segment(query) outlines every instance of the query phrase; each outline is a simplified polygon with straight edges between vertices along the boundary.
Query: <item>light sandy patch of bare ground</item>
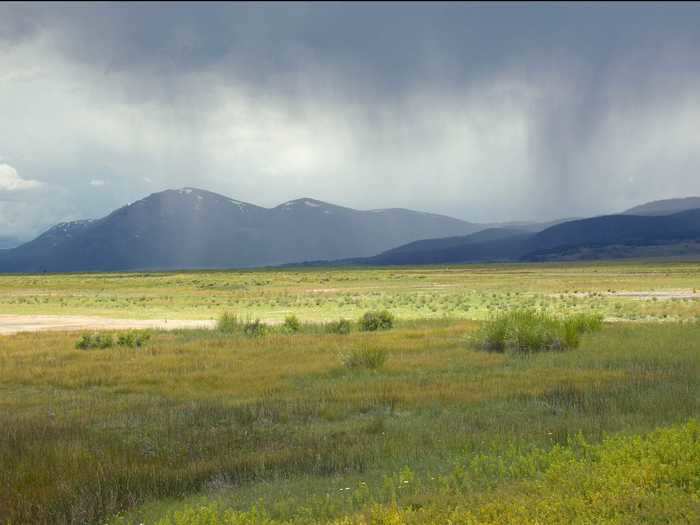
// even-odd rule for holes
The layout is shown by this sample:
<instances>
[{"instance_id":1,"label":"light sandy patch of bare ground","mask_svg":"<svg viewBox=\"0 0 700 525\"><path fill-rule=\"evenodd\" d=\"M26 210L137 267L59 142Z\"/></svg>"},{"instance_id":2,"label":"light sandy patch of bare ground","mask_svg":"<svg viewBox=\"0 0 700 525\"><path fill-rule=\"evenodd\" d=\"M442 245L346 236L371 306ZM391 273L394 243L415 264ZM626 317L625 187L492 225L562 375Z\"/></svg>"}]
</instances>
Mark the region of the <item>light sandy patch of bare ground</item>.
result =
<instances>
[{"instance_id":1,"label":"light sandy patch of bare ground","mask_svg":"<svg viewBox=\"0 0 700 525\"><path fill-rule=\"evenodd\" d=\"M625 291L591 292L559 293L550 295L557 296L570 295L580 297L588 297L594 295L613 297L625 297L643 300L651 300L655 299L660 300L689 299L700 299L700 292L693 290L667 290L663 291Z\"/></svg>"},{"instance_id":2,"label":"light sandy patch of bare ground","mask_svg":"<svg viewBox=\"0 0 700 525\"><path fill-rule=\"evenodd\" d=\"M700 299L700 292L697 292L689 290L685 290L681 291L646 291L636 292L632 291L628 292L614 292L607 294L613 296L637 298L645 300L653 299L655 298L659 300L684 299Z\"/></svg>"},{"instance_id":3,"label":"light sandy patch of bare ground","mask_svg":"<svg viewBox=\"0 0 700 525\"><path fill-rule=\"evenodd\" d=\"M213 320L177 320L157 319L147 320L115 319L85 316L33 315L0 315L0 335L9 335L21 332L52 331L97 330L157 329L161 330L207 328L214 328L217 322Z\"/></svg>"}]
</instances>

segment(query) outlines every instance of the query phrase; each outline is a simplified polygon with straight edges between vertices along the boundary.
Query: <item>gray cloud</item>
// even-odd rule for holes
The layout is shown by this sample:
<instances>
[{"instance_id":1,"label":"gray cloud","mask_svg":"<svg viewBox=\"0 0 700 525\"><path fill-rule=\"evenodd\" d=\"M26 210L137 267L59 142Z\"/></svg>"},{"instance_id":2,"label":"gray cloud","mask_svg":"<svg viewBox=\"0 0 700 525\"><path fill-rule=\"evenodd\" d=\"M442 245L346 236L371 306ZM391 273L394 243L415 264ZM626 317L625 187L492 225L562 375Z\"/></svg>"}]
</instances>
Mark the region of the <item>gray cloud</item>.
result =
<instances>
[{"instance_id":1,"label":"gray cloud","mask_svg":"<svg viewBox=\"0 0 700 525\"><path fill-rule=\"evenodd\" d=\"M7 125L0 126L0 149L26 179L45 181L63 201L53 207L36 197L25 200L15 219L7 209L0 216L6 228L31 233L60 220L101 215L144 194L170 187L199 186L267 206L304 195L361 208L400 206L445 213L473 220L543 219L610 212L656 198L700 194L700 36L697 5L585 5L377 4L356 6L349 4L208 4L5 4L0 4L0 114ZM110 191L94 191L97 180L109 185Z\"/></svg>"}]
</instances>

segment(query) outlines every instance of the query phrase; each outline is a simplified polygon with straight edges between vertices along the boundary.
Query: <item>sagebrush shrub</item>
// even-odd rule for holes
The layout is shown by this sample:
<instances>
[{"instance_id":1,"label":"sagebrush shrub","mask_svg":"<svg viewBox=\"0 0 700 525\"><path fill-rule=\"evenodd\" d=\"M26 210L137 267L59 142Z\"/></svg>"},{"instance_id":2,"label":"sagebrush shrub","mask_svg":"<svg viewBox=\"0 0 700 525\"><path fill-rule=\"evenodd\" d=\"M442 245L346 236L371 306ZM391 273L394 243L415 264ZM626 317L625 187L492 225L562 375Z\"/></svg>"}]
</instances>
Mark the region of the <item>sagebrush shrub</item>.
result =
<instances>
[{"instance_id":1,"label":"sagebrush shrub","mask_svg":"<svg viewBox=\"0 0 700 525\"><path fill-rule=\"evenodd\" d=\"M330 322L325 324L325 332L330 333L344 335L350 333L351 329L351 322L345 319L339 319L341 320Z\"/></svg>"},{"instance_id":2,"label":"sagebrush shrub","mask_svg":"<svg viewBox=\"0 0 700 525\"><path fill-rule=\"evenodd\" d=\"M117 340L117 345L132 348L138 348L143 346L150 338L150 334L143 332L144 333L132 332L126 332L118 335Z\"/></svg>"},{"instance_id":3,"label":"sagebrush shrub","mask_svg":"<svg viewBox=\"0 0 700 525\"><path fill-rule=\"evenodd\" d=\"M290 333L294 333L298 332L301 328L301 324L298 318L294 315L286 316L283 326L283 330Z\"/></svg>"},{"instance_id":4,"label":"sagebrush shrub","mask_svg":"<svg viewBox=\"0 0 700 525\"><path fill-rule=\"evenodd\" d=\"M76 348L81 349L96 349L94 348L104 349L112 347L114 344L113 336L110 334L103 334L95 333L93 334L83 334L76 343Z\"/></svg>"},{"instance_id":5,"label":"sagebrush shrub","mask_svg":"<svg viewBox=\"0 0 700 525\"><path fill-rule=\"evenodd\" d=\"M368 311L359 319L359 326L362 331L373 331L389 329L393 327L394 317L390 312L386 310L380 311Z\"/></svg>"},{"instance_id":6,"label":"sagebrush shrub","mask_svg":"<svg viewBox=\"0 0 700 525\"><path fill-rule=\"evenodd\" d=\"M251 337L259 337L264 336L267 330L267 326L262 322L258 319L246 322L243 328L243 332L246 336Z\"/></svg>"}]
</instances>

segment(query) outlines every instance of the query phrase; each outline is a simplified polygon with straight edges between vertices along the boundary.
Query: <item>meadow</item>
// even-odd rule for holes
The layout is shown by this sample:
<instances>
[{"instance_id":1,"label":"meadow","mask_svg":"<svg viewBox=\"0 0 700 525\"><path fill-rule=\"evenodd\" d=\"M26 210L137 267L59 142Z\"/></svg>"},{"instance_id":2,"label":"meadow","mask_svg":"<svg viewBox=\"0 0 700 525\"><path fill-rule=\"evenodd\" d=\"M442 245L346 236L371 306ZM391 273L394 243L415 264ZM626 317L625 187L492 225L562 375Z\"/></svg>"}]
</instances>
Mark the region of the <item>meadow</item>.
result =
<instances>
[{"instance_id":1,"label":"meadow","mask_svg":"<svg viewBox=\"0 0 700 525\"><path fill-rule=\"evenodd\" d=\"M307 321L331 320L341 317L356 318L366 310L387 308L401 319L428 319L445 318L481 320L504 308L532 306L566 312L595 311L612 320L700 320L700 264L689 262L656 262L652 261L552 264L474 265L450 267L423 267L350 269L346 268L153 273L128 273L0 276L0 314L29 314L84 315L124 318L216 319L222 312L229 311L278 322L291 313Z\"/></svg>"},{"instance_id":2,"label":"meadow","mask_svg":"<svg viewBox=\"0 0 700 525\"><path fill-rule=\"evenodd\" d=\"M277 325L262 333L237 330L153 331L141 346L115 345L105 348L76 348L83 332L24 333L0 338L0 523L64 523L188 525L243 524L615 523L697 523L700 519L700 304L693 287L700 283L700 265L687 262L492 266L355 270L337 269L0 277L0 313L74 313L115 317L210 318L229 311L245 318L280 320L293 313L302 321L296 332ZM600 331L583 334L577 349L522 354L486 351L473 344L486 319L499 312L526 306L555 314L600 313L607 319ZM379 308L389 309L398 320L389 330L359 331L356 321L364 311ZM351 333L333 333L321 321L351 319Z\"/></svg>"}]
</instances>

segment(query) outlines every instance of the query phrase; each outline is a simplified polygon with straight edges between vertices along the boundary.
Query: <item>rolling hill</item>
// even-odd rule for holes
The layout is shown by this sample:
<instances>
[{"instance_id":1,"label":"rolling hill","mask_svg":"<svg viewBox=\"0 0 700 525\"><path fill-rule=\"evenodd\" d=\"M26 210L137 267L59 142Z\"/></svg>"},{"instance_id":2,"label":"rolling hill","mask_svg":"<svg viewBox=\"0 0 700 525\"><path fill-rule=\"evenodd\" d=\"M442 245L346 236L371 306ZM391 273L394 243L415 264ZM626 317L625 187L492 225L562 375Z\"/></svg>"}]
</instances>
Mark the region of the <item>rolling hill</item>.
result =
<instances>
[{"instance_id":1,"label":"rolling hill","mask_svg":"<svg viewBox=\"0 0 700 525\"><path fill-rule=\"evenodd\" d=\"M577 260L675 254L700 254L700 208L673 213L661 212L694 205L700 198L678 199L649 203L620 214L548 223L509 223L482 225L440 215L403 209L357 210L307 198L296 199L271 208L262 207L196 188L160 191L121 208L100 219L77 221L57 224L31 241L10 249L0 249L0 272L48 272L239 268L285 265L409 265L450 263Z\"/></svg>"},{"instance_id":2,"label":"rolling hill","mask_svg":"<svg viewBox=\"0 0 700 525\"><path fill-rule=\"evenodd\" d=\"M666 215L680 212L700 208L700 197L688 197L684 198L680 198L652 201L632 208L622 213L626 215Z\"/></svg>"}]
</instances>

